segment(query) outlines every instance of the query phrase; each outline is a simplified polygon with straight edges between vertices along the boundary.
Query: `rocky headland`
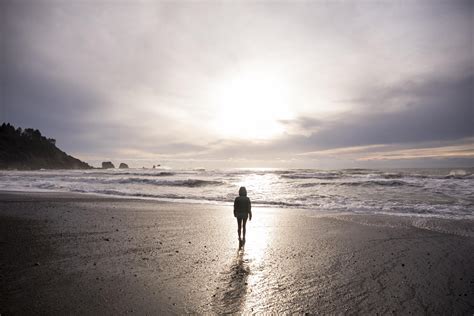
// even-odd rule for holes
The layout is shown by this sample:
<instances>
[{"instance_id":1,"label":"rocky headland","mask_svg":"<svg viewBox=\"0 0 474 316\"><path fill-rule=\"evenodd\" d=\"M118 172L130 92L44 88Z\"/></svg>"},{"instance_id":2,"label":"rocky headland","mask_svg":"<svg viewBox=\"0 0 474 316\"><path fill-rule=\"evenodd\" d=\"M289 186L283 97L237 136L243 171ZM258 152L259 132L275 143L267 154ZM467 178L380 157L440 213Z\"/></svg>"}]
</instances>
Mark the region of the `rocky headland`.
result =
<instances>
[{"instance_id":1,"label":"rocky headland","mask_svg":"<svg viewBox=\"0 0 474 316\"><path fill-rule=\"evenodd\" d=\"M0 127L0 169L34 170L41 169L92 169L90 165L76 158L69 155L56 147L56 140L51 138L44 137L39 130L28 128L23 130L22 128L16 128L12 125L8 123L3 123Z\"/></svg>"}]
</instances>

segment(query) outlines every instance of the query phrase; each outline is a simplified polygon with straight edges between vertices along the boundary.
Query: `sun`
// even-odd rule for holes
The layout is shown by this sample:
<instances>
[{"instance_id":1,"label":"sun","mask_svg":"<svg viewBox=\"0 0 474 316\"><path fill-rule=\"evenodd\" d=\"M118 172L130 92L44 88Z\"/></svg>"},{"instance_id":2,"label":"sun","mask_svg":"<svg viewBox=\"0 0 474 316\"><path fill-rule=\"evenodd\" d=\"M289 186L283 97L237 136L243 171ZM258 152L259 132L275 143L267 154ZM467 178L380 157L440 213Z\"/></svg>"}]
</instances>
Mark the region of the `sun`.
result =
<instances>
[{"instance_id":1,"label":"sun","mask_svg":"<svg viewBox=\"0 0 474 316\"><path fill-rule=\"evenodd\" d=\"M263 140L272 138L284 132L284 127L281 121L292 117L288 102L288 86L282 78L270 73L255 72L240 73L220 82L213 94L216 107L216 112L214 124L214 128L221 137L229 138Z\"/></svg>"}]
</instances>

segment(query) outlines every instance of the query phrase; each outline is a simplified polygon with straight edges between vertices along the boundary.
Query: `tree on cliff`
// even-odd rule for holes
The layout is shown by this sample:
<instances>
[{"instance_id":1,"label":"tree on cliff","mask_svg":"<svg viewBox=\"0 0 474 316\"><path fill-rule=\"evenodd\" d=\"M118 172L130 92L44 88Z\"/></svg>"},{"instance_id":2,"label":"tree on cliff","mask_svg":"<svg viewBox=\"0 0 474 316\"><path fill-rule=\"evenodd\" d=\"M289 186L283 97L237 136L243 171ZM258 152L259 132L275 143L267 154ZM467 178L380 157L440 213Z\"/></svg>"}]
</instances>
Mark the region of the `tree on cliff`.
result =
<instances>
[{"instance_id":1,"label":"tree on cliff","mask_svg":"<svg viewBox=\"0 0 474 316\"><path fill-rule=\"evenodd\" d=\"M56 140L51 138L44 137L38 129L27 128L23 130L20 128L15 129L14 126L8 123L3 123L0 127L0 169L24 169L28 170L39 169L87 169L92 168L88 164L68 155L56 147Z\"/></svg>"}]
</instances>

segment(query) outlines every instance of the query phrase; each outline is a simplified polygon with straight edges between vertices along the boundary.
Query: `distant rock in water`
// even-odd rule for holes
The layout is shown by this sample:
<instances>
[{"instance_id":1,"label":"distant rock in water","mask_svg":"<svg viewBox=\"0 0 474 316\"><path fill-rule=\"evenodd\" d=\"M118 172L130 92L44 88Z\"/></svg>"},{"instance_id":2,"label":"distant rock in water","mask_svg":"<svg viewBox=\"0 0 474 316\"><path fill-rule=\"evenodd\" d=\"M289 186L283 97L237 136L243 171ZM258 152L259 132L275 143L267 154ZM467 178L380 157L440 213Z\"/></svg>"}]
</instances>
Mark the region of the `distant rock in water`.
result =
<instances>
[{"instance_id":1,"label":"distant rock in water","mask_svg":"<svg viewBox=\"0 0 474 316\"><path fill-rule=\"evenodd\" d=\"M3 123L0 127L0 169L36 170L39 169L91 169L92 167L86 163L67 154L56 147L56 140L51 138L47 138L42 135L39 130L28 128L24 130L20 128L15 129L15 127L8 123Z\"/></svg>"},{"instance_id":2,"label":"distant rock in water","mask_svg":"<svg viewBox=\"0 0 474 316\"><path fill-rule=\"evenodd\" d=\"M111 169L115 168L114 164L112 162L108 161L106 162L102 162L102 169Z\"/></svg>"},{"instance_id":3,"label":"distant rock in water","mask_svg":"<svg viewBox=\"0 0 474 316\"><path fill-rule=\"evenodd\" d=\"M124 163L120 163L119 168L120 169L127 169L130 167L128 165Z\"/></svg>"}]
</instances>

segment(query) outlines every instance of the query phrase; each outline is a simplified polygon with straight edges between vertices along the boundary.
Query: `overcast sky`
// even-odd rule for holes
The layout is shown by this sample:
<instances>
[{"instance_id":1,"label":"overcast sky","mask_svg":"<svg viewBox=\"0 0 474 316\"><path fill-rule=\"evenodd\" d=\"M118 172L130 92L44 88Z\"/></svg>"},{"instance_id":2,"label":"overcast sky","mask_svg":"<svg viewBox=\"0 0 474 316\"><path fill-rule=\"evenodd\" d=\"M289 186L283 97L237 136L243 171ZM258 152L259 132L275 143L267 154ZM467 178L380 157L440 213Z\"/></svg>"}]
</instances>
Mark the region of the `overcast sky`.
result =
<instances>
[{"instance_id":1,"label":"overcast sky","mask_svg":"<svg viewBox=\"0 0 474 316\"><path fill-rule=\"evenodd\" d=\"M1 119L17 126L38 128L46 136L56 138L60 148L94 165L103 160L126 161L136 167L156 163L172 166L199 167L312 167L321 168L474 165L474 1L438 1L374 1L252 2L64 1L1 1Z\"/></svg>"}]
</instances>

